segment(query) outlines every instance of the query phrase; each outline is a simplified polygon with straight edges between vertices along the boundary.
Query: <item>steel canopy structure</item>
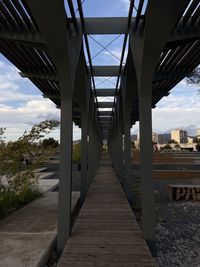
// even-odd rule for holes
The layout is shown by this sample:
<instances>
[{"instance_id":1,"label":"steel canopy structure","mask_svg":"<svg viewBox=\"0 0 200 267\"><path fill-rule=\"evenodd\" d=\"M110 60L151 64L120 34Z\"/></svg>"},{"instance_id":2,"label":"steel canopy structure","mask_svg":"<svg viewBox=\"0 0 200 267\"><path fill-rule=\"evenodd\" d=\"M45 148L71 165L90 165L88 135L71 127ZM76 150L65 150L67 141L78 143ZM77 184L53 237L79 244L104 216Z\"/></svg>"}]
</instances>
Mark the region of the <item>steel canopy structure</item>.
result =
<instances>
[{"instance_id":1,"label":"steel canopy structure","mask_svg":"<svg viewBox=\"0 0 200 267\"><path fill-rule=\"evenodd\" d=\"M80 0L77 1L78 7L78 16L71 0L67 0L67 9L62 0L53 1L43 0L1 0L0 5L0 52L18 68L22 77L29 78L41 91L44 97L50 98L61 111L61 148L60 171L59 207L57 247L61 252L70 234L71 208L71 175L72 121L82 129L81 184L81 202L83 203L97 167L102 148L102 140L107 139L109 151L114 169L119 178L130 201L133 197L130 190L131 158L130 127L140 120L140 140L142 195L143 235L153 252L155 245L155 235L154 228L155 224L154 197L152 171L152 126L151 111L162 97L168 95L171 89L200 64L200 5L199 0L170 0L166 1L152 0L146 1L140 0L134 18L133 15L134 1L130 1L130 8L128 17L120 18L85 18ZM98 34L125 34L120 62L118 66L93 66L89 48L88 35L97 35ZM117 77L117 82L115 88L96 88L95 77ZM113 97L114 101L108 102L99 102L97 97ZM127 58L123 57L127 49Z\"/></svg>"}]
</instances>

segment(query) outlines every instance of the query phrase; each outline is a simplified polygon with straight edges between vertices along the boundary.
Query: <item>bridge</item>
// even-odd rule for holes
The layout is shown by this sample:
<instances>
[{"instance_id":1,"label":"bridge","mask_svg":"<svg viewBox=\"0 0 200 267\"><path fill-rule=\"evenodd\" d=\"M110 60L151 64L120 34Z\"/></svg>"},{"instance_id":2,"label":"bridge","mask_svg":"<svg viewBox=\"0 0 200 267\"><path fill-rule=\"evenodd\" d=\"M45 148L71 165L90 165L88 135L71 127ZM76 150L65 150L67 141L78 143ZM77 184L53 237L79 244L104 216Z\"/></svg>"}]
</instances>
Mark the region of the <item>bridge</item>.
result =
<instances>
[{"instance_id":1,"label":"bridge","mask_svg":"<svg viewBox=\"0 0 200 267\"><path fill-rule=\"evenodd\" d=\"M105 216L109 213L109 209L102 199L106 193L106 197L111 197L110 205L116 208L118 216L124 214L124 225L132 223L130 237L130 248L135 254L134 236L137 243L135 220L125 202L125 197L115 177L118 177L130 204L132 200L132 193L130 188L131 166L131 153L130 128L139 120L140 125L141 182L142 188L142 226L143 236L140 236L140 242L139 256L143 245L147 254L147 244L153 256L155 255L155 205L153 185L152 162L152 112L159 100L168 95L171 89L194 70L200 64L200 9L199 0L170 0L166 1L152 0L139 0L134 16L135 0L130 1L128 17L88 18L84 16L81 0L77 0L77 13L72 0L65 1L31 0L0 1L0 52L18 68L22 77L27 78L40 89L44 97L49 98L60 109L61 119L60 142L60 176L57 239L57 249L59 253L69 253L67 249L73 243L74 237L80 243L79 252L81 248L81 241L77 236L79 231L88 238L85 223L93 218L97 221L96 228L91 224L91 235L95 234L98 228L103 231L103 226L100 227L98 214ZM124 39L122 51L119 65L111 66L93 66L88 36L122 34ZM77 224L71 233L71 192L72 140L73 122L81 128L81 203L83 207L77 220ZM111 88L99 88L95 81L96 77L117 77L115 86ZM107 169L107 163L103 166L100 160L103 142L107 142L109 155L113 169L109 165L109 170L104 175L103 168ZM90 196L101 202L101 210L94 206L90 209ZM100 102L99 97L113 97L111 102ZM116 235L115 243L122 246L121 237ZM123 202L126 207L127 215L119 208ZM92 250L91 245L86 248L91 248L94 257L99 250ZM127 267L134 261L131 255ZM93 240L96 247L98 243L98 238ZM72 266L89 266L77 264ZM149 265L152 260L149 255ZM126 234L121 236L126 239ZM144 245L141 240L146 241ZM139 261L137 256L135 262Z\"/></svg>"}]
</instances>

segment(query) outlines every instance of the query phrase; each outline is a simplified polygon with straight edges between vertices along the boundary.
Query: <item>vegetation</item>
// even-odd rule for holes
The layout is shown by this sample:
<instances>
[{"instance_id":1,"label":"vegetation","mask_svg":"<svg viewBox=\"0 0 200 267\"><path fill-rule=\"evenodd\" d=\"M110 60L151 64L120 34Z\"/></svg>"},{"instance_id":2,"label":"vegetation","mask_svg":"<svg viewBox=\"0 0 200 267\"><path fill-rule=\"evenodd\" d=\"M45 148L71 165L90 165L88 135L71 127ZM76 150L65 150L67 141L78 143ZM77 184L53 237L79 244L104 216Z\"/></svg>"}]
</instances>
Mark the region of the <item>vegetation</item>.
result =
<instances>
[{"instance_id":1,"label":"vegetation","mask_svg":"<svg viewBox=\"0 0 200 267\"><path fill-rule=\"evenodd\" d=\"M77 143L79 144L74 144L73 147L72 159L73 163L80 163L81 159L81 143Z\"/></svg>"},{"instance_id":2,"label":"vegetation","mask_svg":"<svg viewBox=\"0 0 200 267\"><path fill-rule=\"evenodd\" d=\"M4 133L6 129L7 128L0 127L0 143L3 143L5 137L3 137Z\"/></svg>"},{"instance_id":3,"label":"vegetation","mask_svg":"<svg viewBox=\"0 0 200 267\"><path fill-rule=\"evenodd\" d=\"M53 148L57 148L59 144L58 145L58 141L52 138L47 138L49 139L45 139L41 142L41 146L44 148L48 148L52 147Z\"/></svg>"},{"instance_id":4,"label":"vegetation","mask_svg":"<svg viewBox=\"0 0 200 267\"><path fill-rule=\"evenodd\" d=\"M176 140L172 139L167 143L170 144L178 144L178 142Z\"/></svg>"},{"instance_id":5,"label":"vegetation","mask_svg":"<svg viewBox=\"0 0 200 267\"><path fill-rule=\"evenodd\" d=\"M173 148L168 144L164 146L163 145L162 150L171 150Z\"/></svg>"},{"instance_id":6,"label":"vegetation","mask_svg":"<svg viewBox=\"0 0 200 267\"><path fill-rule=\"evenodd\" d=\"M30 171L27 171L23 173L21 172L12 177L11 175L8 180L7 178L7 183L1 179L0 182L0 218L4 217L5 216L13 210L17 209L25 205L41 195L41 193L38 186L37 179L34 174Z\"/></svg>"},{"instance_id":7,"label":"vegetation","mask_svg":"<svg viewBox=\"0 0 200 267\"><path fill-rule=\"evenodd\" d=\"M197 67L190 75L190 76L186 78L187 83L193 85L200 85L200 67Z\"/></svg>"},{"instance_id":8,"label":"vegetation","mask_svg":"<svg viewBox=\"0 0 200 267\"><path fill-rule=\"evenodd\" d=\"M200 149L200 141L199 139L196 145L196 148L199 153Z\"/></svg>"},{"instance_id":9,"label":"vegetation","mask_svg":"<svg viewBox=\"0 0 200 267\"><path fill-rule=\"evenodd\" d=\"M190 85L200 86L200 67L197 67L196 69L192 71L192 72L186 79L187 84ZM200 94L200 88L198 88L198 94Z\"/></svg>"},{"instance_id":10,"label":"vegetation","mask_svg":"<svg viewBox=\"0 0 200 267\"><path fill-rule=\"evenodd\" d=\"M46 157L54 153L55 145L56 141L49 140L51 145L48 146L46 141L44 146L43 142L39 142L39 140L56 128L59 124L59 122L54 120L47 120L33 126L32 128L28 133L27 131L17 140L13 142L7 142L7 144L3 138L1 138L0 149L0 217L4 216L14 209L19 208L28 203L37 197L41 195L38 185L37 178L34 171ZM5 128L1 128L0 137L2 137L5 131Z\"/></svg>"}]
</instances>

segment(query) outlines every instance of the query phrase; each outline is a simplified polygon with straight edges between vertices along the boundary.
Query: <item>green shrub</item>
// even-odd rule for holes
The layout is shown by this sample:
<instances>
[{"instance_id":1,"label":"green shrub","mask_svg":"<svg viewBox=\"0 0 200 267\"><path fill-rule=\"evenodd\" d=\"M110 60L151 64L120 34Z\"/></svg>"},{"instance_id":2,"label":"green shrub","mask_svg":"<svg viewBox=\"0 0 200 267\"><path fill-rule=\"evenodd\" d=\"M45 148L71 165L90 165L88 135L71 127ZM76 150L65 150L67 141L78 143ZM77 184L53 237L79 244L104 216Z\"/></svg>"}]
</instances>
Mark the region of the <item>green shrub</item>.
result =
<instances>
[{"instance_id":1,"label":"green shrub","mask_svg":"<svg viewBox=\"0 0 200 267\"><path fill-rule=\"evenodd\" d=\"M4 217L5 216L11 212L12 210L17 209L27 204L35 199L41 195L41 193L39 189L37 179L32 171L26 171L24 172L18 173L17 175L13 176L7 177L7 182L1 180L0 185L0 218Z\"/></svg>"},{"instance_id":2,"label":"green shrub","mask_svg":"<svg viewBox=\"0 0 200 267\"><path fill-rule=\"evenodd\" d=\"M73 163L80 163L81 159L81 144L79 143L74 145L73 146L72 159Z\"/></svg>"},{"instance_id":3,"label":"green shrub","mask_svg":"<svg viewBox=\"0 0 200 267\"><path fill-rule=\"evenodd\" d=\"M4 217L13 210L21 207L25 205L41 195L40 191L38 187L38 182L35 176L34 170L40 165L42 160L43 160L50 155L55 152L55 147L45 145L42 149L39 143L39 140L56 128L59 124L59 122L55 120L47 120L34 125L30 131L25 131L24 134L15 141L5 142L2 138L3 133L4 135L5 128L1 127L0 130L0 218ZM27 165L23 164L23 160L27 159ZM50 137L47 142L52 144L52 140ZM53 141L53 142L55 146L55 142Z\"/></svg>"}]
</instances>

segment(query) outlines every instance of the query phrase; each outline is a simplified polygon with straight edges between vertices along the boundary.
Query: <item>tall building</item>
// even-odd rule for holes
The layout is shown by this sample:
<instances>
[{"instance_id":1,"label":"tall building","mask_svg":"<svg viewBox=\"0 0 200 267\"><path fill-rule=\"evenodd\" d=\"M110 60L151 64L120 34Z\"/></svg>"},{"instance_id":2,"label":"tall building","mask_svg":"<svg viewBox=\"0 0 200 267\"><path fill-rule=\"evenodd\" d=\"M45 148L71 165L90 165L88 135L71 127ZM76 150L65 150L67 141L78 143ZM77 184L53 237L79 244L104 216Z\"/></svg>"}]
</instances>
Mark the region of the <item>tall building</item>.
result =
<instances>
[{"instance_id":1,"label":"tall building","mask_svg":"<svg viewBox=\"0 0 200 267\"><path fill-rule=\"evenodd\" d=\"M172 130L171 133L171 140L174 140L180 144L181 143L186 143L187 141L187 132L185 130L181 129L174 129L176 130Z\"/></svg>"},{"instance_id":2,"label":"tall building","mask_svg":"<svg viewBox=\"0 0 200 267\"><path fill-rule=\"evenodd\" d=\"M199 139L200 135L200 129L197 129L197 136Z\"/></svg>"}]
</instances>

